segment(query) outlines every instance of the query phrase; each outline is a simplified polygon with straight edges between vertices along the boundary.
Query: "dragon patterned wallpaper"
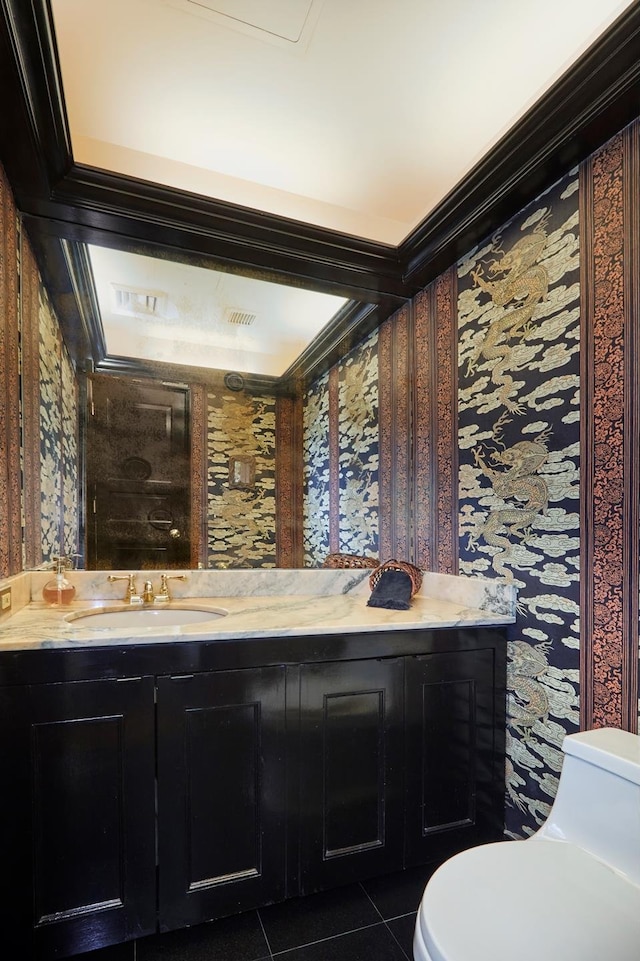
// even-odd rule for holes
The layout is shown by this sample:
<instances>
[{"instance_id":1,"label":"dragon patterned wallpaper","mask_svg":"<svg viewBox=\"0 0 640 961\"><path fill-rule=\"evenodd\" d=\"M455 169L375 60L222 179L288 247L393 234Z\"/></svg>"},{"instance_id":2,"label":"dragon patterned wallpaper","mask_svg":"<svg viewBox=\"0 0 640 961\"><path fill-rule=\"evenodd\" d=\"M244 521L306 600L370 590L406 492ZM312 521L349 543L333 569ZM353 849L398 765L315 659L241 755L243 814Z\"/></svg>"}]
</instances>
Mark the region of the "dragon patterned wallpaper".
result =
<instances>
[{"instance_id":1,"label":"dragon patterned wallpaper","mask_svg":"<svg viewBox=\"0 0 640 961\"><path fill-rule=\"evenodd\" d=\"M339 366L338 395L339 418L338 422L339 502L339 550L348 553L377 557L379 552L378 541L378 518L379 496L378 473L379 442L378 437L378 379L377 330L346 356Z\"/></svg>"},{"instance_id":2,"label":"dragon patterned wallpaper","mask_svg":"<svg viewBox=\"0 0 640 961\"><path fill-rule=\"evenodd\" d=\"M305 566L320 567L327 554L333 551L370 556L378 556L378 521L379 499L378 476L378 337L375 331L355 348L327 374L317 380L309 389L305 398L303 418L304 498L303 529Z\"/></svg>"},{"instance_id":3,"label":"dragon patterned wallpaper","mask_svg":"<svg viewBox=\"0 0 640 961\"><path fill-rule=\"evenodd\" d=\"M329 447L329 375L325 374L310 387L306 395L303 411L303 535L304 565L308 567L320 566L329 549L329 512L330 506L329 483L330 462Z\"/></svg>"},{"instance_id":4,"label":"dragon patterned wallpaper","mask_svg":"<svg viewBox=\"0 0 640 961\"><path fill-rule=\"evenodd\" d=\"M327 549L338 517L336 491L353 458L364 481L367 443L371 440L370 483L379 484L383 494L366 514L366 522L389 544L406 543L435 570L508 578L518 586L520 610L509 638L506 829L510 837L530 836L546 818L555 795L562 761L561 744L566 732L607 724L635 730L638 723L638 570L640 566L640 483L637 306L640 271L639 217L640 119L627 127L434 281L380 328L376 354L365 343L351 357L365 364L349 389L339 393L344 372L336 368L309 392L314 406L307 406L307 488L323 506L318 543ZM407 417L400 387L410 382ZM378 406L378 430L366 417ZM439 540L442 527L453 535Z\"/></svg>"},{"instance_id":5,"label":"dragon patterned wallpaper","mask_svg":"<svg viewBox=\"0 0 640 961\"><path fill-rule=\"evenodd\" d=\"M61 553L71 555L78 551L78 492L79 488L78 465L78 396L74 370L62 340L57 320L42 287L39 296L39 369L40 391L40 490L43 561L50 561L53 556Z\"/></svg>"},{"instance_id":6,"label":"dragon patterned wallpaper","mask_svg":"<svg viewBox=\"0 0 640 961\"><path fill-rule=\"evenodd\" d=\"M208 397L207 550L207 567L246 567L267 568L276 566L275 513L275 399L271 397L229 392L220 393L210 392ZM255 482L248 488L233 488L229 486L229 457L247 454L255 459Z\"/></svg>"},{"instance_id":7,"label":"dragon patterned wallpaper","mask_svg":"<svg viewBox=\"0 0 640 961\"><path fill-rule=\"evenodd\" d=\"M518 586L520 613L509 644L507 758L507 833L515 838L533 832L545 820L556 792L562 757L560 749L564 734L577 730L579 722L579 534L580 326L578 173L576 169L458 264L459 386L459 488L460 573L506 577Z\"/></svg>"}]
</instances>

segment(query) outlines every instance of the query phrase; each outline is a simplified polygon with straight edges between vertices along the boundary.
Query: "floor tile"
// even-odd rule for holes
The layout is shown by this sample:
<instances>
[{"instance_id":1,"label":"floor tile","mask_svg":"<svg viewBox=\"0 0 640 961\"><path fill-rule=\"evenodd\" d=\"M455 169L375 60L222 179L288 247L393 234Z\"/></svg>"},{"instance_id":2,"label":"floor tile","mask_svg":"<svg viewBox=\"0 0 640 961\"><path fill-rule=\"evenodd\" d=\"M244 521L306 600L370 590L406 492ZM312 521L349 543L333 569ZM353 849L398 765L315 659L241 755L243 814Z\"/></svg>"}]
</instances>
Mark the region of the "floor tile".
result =
<instances>
[{"instance_id":1,"label":"floor tile","mask_svg":"<svg viewBox=\"0 0 640 961\"><path fill-rule=\"evenodd\" d=\"M298 898L259 910L259 912L272 953L279 952L324 939L379 922L379 915L359 884L355 884L302 898Z\"/></svg>"},{"instance_id":2,"label":"floor tile","mask_svg":"<svg viewBox=\"0 0 640 961\"><path fill-rule=\"evenodd\" d=\"M390 875L371 879L361 883L364 889L375 905L382 918L386 920L416 911L420 901L427 882L439 863L433 863L428 865L423 865Z\"/></svg>"},{"instance_id":3,"label":"floor tile","mask_svg":"<svg viewBox=\"0 0 640 961\"><path fill-rule=\"evenodd\" d=\"M413 940L416 918L416 912L387 921L387 925L404 951L410 961L413 959Z\"/></svg>"},{"instance_id":4,"label":"floor tile","mask_svg":"<svg viewBox=\"0 0 640 961\"><path fill-rule=\"evenodd\" d=\"M407 961L404 953L393 936L384 923L379 923L350 933L324 940L282 953L274 956L274 961Z\"/></svg>"},{"instance_id":5,"label":"floor tile","mask_svg":"<svg viewBox=\"0 0 640 961\"><path fill-rule=\"evenodd\" d=\"M252 911L245 914L219 920L178 931L164 933L139 940L136 944L136 961L228 961L258 961L269 956L269 950L256 912Z\"/></svg>"},{"instance_id":6,"label":"floor tile","mask_svg":"<svg viewBox=\"0 0 640 961\"><path fill-rule=\"evenodd\" d=\"M134 961L134 942L131 941L126 943L103 948L73 956L75 961Z\"/></svg>"}]
</instances>

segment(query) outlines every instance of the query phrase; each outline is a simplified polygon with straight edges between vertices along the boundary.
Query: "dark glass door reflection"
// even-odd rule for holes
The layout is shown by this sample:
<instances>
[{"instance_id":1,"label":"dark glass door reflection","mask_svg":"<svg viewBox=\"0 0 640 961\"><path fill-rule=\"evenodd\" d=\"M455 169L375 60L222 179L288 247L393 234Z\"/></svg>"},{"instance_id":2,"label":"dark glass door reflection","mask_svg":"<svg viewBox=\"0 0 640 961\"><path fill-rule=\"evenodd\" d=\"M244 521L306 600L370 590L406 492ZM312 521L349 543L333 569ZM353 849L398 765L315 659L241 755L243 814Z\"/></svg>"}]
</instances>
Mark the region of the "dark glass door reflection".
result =
<instances>
[{"instance_id":1,"label":"dark glass door reflection","mask_svg":"<svg viewBox=\"0 0 640 961\"><path fill-rule=\"evenodd\" d=\"M189 391L186 387L97 375L89 380L87 420L87 567L91 569L167 569L188 567L190 562L190 530Z\"/></svg>"}]
</instances>

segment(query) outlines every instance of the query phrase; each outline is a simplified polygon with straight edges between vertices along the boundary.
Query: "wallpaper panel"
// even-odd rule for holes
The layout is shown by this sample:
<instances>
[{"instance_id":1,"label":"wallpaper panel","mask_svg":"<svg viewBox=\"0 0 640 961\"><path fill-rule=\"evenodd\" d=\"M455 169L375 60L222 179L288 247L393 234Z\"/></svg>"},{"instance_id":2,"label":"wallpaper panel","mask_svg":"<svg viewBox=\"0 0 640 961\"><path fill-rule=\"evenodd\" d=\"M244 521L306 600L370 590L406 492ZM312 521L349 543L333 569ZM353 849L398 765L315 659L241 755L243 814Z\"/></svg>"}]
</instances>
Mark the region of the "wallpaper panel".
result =
<instances>
[{"instance_id":1,"label":"wallpaper panel","mask_svg":"<svg viewBox=\"0 0 640 961\"><path fill-rule=\"evenodd\" d=\"M415 372L414 455L413 464L414 504L414 553L413 562L425 570L434 570L435 545L433 460L436 439L435 386L437 378L436 359L433 355L434 331L436 320L436 309L433 284L417 295L414 301ZM457 320L456 316L455 335L457 341ZM446 457L451 464L451 457L449 452ZM457 367L455 390L457 394ZM455 550L456 559L458 553L456 541ZM457 441L457 422L455 432ZM455 444L449 444L452 450Z\"/></svg>"},{"instance_id":2,"label":"wallpaper panel","mask_svg":"<svg viewBox=\"0 0 640 961\"><path fill-rule=\"evenodd\" d=\"M412 446L411 441L414 387L412 375L414 340L413 311L408 303L380 326L378 333L378 395L379 417L379 554L382 561L389 559L412 560L411 474L412 464Z\"/></svg>"},{"instance_id":3,"label":"wallpaper panel","mask_svg":"<svg viewBox=\"0 0 640 961\"><path fill-rule=\"evenodd\" d=\"M305 567L319 567L330 550L329 543L330 509L329 479L330 467L329 444L329 376L328 372L311 385L305 397L303 412L303 543Z\"/></svg>"},{"instance_id":4,"label":"wallpaper panel","mask_svg":"<svg viewBox=\"0 0 640 961\"><path fill-rule=\"evenodd\" d=\"M20 363L18 297L18 251L16 207L4 172L0 167L0 495L2 502L0 513L0 577L18 572L22 567L23 541L21 517L21 472L19 380Z\"/></svg>"},{"instance_id":5,"label":"wallpaper panel","mask_svg":"<svg viewBox=\"0 0 640 961\"><path fill-rule=\"evenodd\" d=\"M321 566L328 553L337 552L379 557L379 430L378 407L378 332L375 331L309 388L304 399L303 418L303 451L304 467L303 516L304 566Z\"/></svg>"},{"instance_id":6,"label":"wallpaper panel","mask_svg":"<svg viewBox=\"0 0 640 961\"><path fill-rule=\"evenodd\" d=\"M24 547L24 565L27 569L39 566L42 562L40 419L40 279L34 256L25 234L21 230L20 245L21 316L21 400L22 404Z\"/></svg>"},{"instance_id":7,"label":"wallpaper panel","mask_svg":"<svg viewBox=\"0 0 640 961\"><path fill-rule=\"evenodd\" d=\"M346 356L339 366L339 407L338 430L339 458L339 550L343 552L377 557L379 552L378 529L379 514L378 461L378 365L377 346L377 330Z\"/></svg>"},{"instance_id":8,"label":"wallpaper panel","mask_svg":"<svg viewBox=\"0 0 640 961\"><path fill-rule=\"evenodd\" d=\"M61 399L62 393L62 369L59 328L55 316L49 307L45 292L41 289L39 302L40 348L40 512L42 536L42 555L44 561L50 561L55 555L64 554L65 538L65 529L63 505L63 474L64 468L63 445L64 431Z\"/></svg>"},{"instance_id":9,"label":"wallpaper panel","mask_svg":"<svg viewBox=\"0 0 640 961\"><path fill-rule=\"evenodd\" d=\"M78 456L78 391L74 368L65 349L62 349L60 358L61 406L61 426L62 430L61 451L61 466L60 470L63 524L63 553L68 556L78 553L79 507L78 501L79 481Z\"/></svg>"},{"instance_id":10,"label":"wallpaper panel","mask_svg":"<svg viewBox=\"0 0 640 961\"><path fill-rule=\"evenodd\" d=\"M637 731L638 705L638 613L640 486L640 342L638 325L640 301L640 122L636 122L617 135L583 164L581 185L583 194L582 246L585 253L583 275L583 434L589 441L583 472L583 607L582 722L585 727L615 726Z\"/></svg>"},{"instance_id":11,"label":"wallpaper panel","mask_svg":"<svg viewBox=\"0 0 640 961\"><path fill-rule=\"evenodd\" d=\"M521 611L509 642L507 760L507 832L514 837L531 834L545 820L556 791L562 757L560 749L564 734L577 729L579 668L579 551L580 335L578 178L576 169L458 264L460 573L506 577L518 586Z\"/></svg>"},{"instance_id":12,"label":"wallpaper panel","mask_svg":"<svg viewBox=\"0 0 640 961\"><path fill-rule=\"evenodd\" d=\"M275 398L245 393L218 393L211 391L208 398L208 491L207 512L208 568L246 567L269 568L276 565L275 508ZM255 458L255 483L248 489L231 487L229 483L229 457L247 454Z\"/></svg>"},{"instance_id":13,"label":"wallpaper panel","mask_svg":"<svg viewBox=\"0 0 640 961\"><path fill-rule=\"evenodd\" d=\"M302 397L281 395L276 398L276 474L275 481L276 509L278 521L276 528L276 559L278 568L299 568L303 566L302 507L302 496L303 476L301 455L302 439Z\"/></svg>"},{"instance_id":14,"label":"wallpaper panel","mask_svg":"<svg viewBox=\"0 0 640 961\"><path fill-rule=\"evenodd\" d=\"M207 559L207 508L206 471L205 467L208 450L208 412L207 408L208 400L207 388L200 384L191 384L189 388L191 424L190 449L190 504L191 508L190 527L191 556L190 561L191 568L206 567Z\"/></svg>"}]
</instances>

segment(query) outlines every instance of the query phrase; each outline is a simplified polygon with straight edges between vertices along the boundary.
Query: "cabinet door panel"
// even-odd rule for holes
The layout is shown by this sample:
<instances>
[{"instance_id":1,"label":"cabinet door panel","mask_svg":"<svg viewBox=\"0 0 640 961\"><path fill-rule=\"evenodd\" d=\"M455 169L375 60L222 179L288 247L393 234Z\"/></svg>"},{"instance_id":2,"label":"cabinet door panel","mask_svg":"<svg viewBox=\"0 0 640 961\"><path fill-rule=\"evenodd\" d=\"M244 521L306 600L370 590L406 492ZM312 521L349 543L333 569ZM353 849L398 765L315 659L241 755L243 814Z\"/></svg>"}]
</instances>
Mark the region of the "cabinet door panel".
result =
<instances>
[{"instance_id":1,"label":"cabinet door panel","mask_svg":"<svg viewBox=\"0 0 640 961\"><path fill-rule=\"evenodd\" d=\"M158 680L158 741L160 901L160 930L167 930L248 909L284 897L285 854L284 821L286 782L284 738L284 668L277 667L164 678Z\"/></svg>"},{"instance_id":2,"label":"cabinet door panel","mask_svg":"<svg viewBox=\"0 0 640 961\"><path fill-rule=\"evenodd\" d=\"M153 678L62 683L5 691L0 701L9 715L2 730L12 737L11 751L15 760L16 781L2 799L2 823L12 826L13 837L9 839L9 863L29 864L31 868L15 875L9 898L16 897L16 913L11 915L10 938L15 934L22 949L31 942L34 957L72 954L150 933L155 930L154 721ZM31 891L20 890L21 880Z\"/></svg>"},{"instance_id":3,"label":"cabinet door panel","mask_svg":"<svg viewBox=\"0 0 640 961\"><path fill-rule=\"evenodd\" d=\"M61 917L109 907L123 907L124 864L112 854L123 850L122 818L125 789L122 774L120 746L123 740L124 716L71 719L39 722L32 727L32 758L35 900L35 924L45 924Z\"/></svg>"},{"instance_id":4,"label":"cabinet door panel","mask_svg":"<svg viewBox=\"0 0 640 961\"><path fill-rule=\"evenodd\" d=\"M301 742L304 746L301 758L300 831L301 882L304 893L353 879L400 868L402 861L402 691L403 665L400 658L331 664L304 665L301 670Z\"/></svg>"},{"instance_id":5,"label":"cabinet door panel","mask_svg":"<svg viewBox=\"0 0 640 961\"><path fill-rule=\"evenodd\" d=\"M495 756L494 733L498 722L494 684L494 652L488 649L435 654L408 659L406 679L407 769L407 863L416 863L451 853L457 849L487 839L493 824L496 785L494 775Z\"/></svg>"}]
</instances>

